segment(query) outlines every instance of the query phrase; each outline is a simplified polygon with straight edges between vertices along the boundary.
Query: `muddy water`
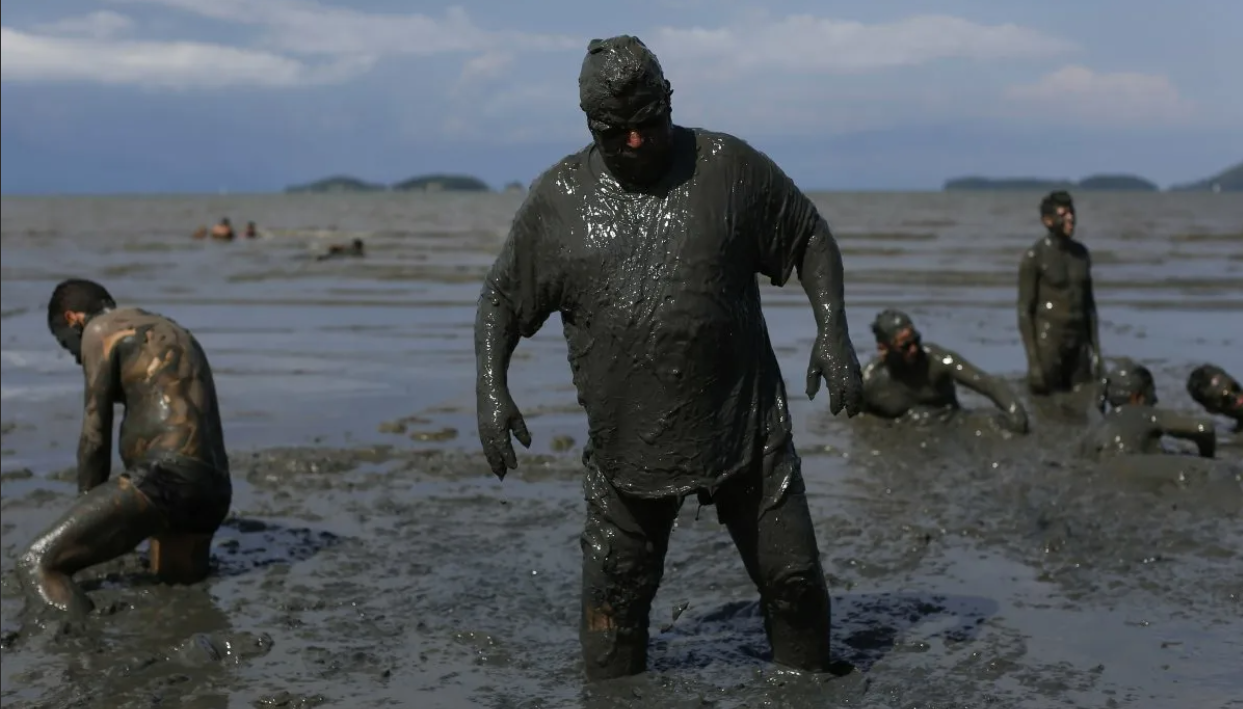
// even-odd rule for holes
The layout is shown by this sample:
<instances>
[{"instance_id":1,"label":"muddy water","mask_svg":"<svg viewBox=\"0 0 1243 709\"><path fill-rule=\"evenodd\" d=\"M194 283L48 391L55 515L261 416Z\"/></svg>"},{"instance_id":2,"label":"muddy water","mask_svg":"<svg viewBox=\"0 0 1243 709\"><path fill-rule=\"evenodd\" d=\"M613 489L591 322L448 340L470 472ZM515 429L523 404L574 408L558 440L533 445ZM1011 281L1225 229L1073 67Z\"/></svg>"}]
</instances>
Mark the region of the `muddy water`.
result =
<instances>
[{"instance_id":1,"label":"muddy water","mask_svg":"<svg viewBox=\"0 0 1243 709\"><path fill-rule=\"evenodd\" d=\"M583 510L577 461L584 432L556 321L518 349L512 387L537 441L503 485L491 478L474 441L471 324L478 280L498 247L518 196L3 199L2 247L3 544L1 593L4 707L823 707L1096 707L1243 706L1243 620L1240 444L1228 433L1215 467L1186 457L1099 469L1074 462L1067 449L1083 420L1065 406L1036 410L1034 435L1014 439L968 415L947 424L914 428L828 417L823 399L791 401L810 499L834 598L834 644L843 676L808 679L771 666L752 589L714 512L688 503L673 537L666 578L653 612L652 673L604 685L583 686L577 648L578 542ZM54 281L72 274L98 278L119 298L170 314L197 332L216 366L236 482L233 515L215 541L217 575L197 587L161 588L145 575L145 550L82 576L102 610L82 625L26 622L12 570L15 556L70 500L82 376L46 333L41 312ZM904 306L918 319L927 337L1016 382L1023 365L1012 309L1015 263L1032 239L1036 195L833 195L817 197L840 237L848 271L849 314L861 356L872 349L866 323L883 306ZM1093 247L1105 349L1149 362L1166 405L1191 408L1181 381L1202 360L1243 371L1243 200L1213 195L1083 196L1081 236ZM766 315L790 389L798 392L814 325L799 288L764 289ZM191 242L189 232L226 214L237 223L257 220L264 238L230 244ZM359 235L367 241L368 259L315 262L314 251Z\"/></svg>"}]
</instances>

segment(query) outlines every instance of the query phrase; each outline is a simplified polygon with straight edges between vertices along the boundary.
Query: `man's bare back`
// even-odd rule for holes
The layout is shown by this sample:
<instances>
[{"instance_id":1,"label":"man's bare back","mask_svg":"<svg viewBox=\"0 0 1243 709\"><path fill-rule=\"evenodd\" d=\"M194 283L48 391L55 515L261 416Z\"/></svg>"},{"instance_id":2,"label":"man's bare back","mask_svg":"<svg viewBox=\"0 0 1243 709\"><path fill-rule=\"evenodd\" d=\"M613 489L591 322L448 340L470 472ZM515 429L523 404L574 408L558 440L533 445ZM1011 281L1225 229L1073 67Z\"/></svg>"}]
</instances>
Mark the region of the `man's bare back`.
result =
<instances>
[{"instance_id":1,"label":"man's bare back","mask_svg":"<svg viewBox=\"0 0 1243 709\"><path fill-rule=\"evenodd\" d=\"M127 467L153 458L182 458L197 461L227 474L228 464L213 377L206 355L192 334L168 318L136 308L111 310L92 319L83 336L83 363L87 378L87 391L92 400L126 405L119 436L120 456ZM101 418L101 409L87 409L85 419ZM100 421L84 420L84 435L88 427L101 428Z\"/></svg>"}]
</instances>

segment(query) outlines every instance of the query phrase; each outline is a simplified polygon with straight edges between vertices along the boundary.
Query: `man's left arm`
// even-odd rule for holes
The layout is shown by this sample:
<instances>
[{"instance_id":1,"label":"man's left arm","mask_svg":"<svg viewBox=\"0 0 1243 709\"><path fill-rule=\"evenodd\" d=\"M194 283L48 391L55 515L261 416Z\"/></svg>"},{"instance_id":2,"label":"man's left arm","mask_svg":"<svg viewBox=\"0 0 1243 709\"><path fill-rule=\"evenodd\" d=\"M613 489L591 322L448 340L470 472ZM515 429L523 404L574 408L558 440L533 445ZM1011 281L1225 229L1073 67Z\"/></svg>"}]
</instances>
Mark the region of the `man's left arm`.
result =
<instances>
[{"instance_id":1,"label":"man's left arm","mask_svg":"<svg viewBox=\"0 0 1243 709\"><path fill-rule=\"evenodd\" d=\"M99 331L84 333L82 359L85 382L83 420L77 453L78 471L77 477L79 493L85 493L107 481L110 475L112 448L112 433L117 376L113 353L104 345L104 338Z\"/></svg>"},{"instance_id":2,"label":"man's left arm","mask_svg":"<svg viewBox=\"0 0 1243 709\"><path fill-rule=\"evenodd\" d=\"M1192 442L1197 446L1200 456L1204 458L1214 458L1216 447L1216 432L1213 420L1162 409L1156 409L1154 415L1155 423L1161 430L1162 434Z\"/></svg>"},{"instance_id":3,"label":"man's left arm","mask_svg":"<svg viewBox=\"0 0 1243 709\"><path fill-rule=\"evenodd\" d=\"M844 269L841 251L825 220L811 201L778 166L765 156L758 154L757 167L759 173L750 188L760 190L764 218L757 226L761 235L759 272L768 277L775 286L784 286L795 268L812 308L818 332L807 379L808 398L813 398L823 377L832 385L830 410L836 414L844 404L850 417L859 413L862 395L861 371L850 338L844 303Z\"/></svg>"},{"instance_id":4,"label":"man's left arm","mask_svg":"<svg viewBox=\"0 0 1243 709\"><path fill-rule=\"evenodd\" d=\"M1027 431L1028 423L1026 411L1010 388L1003 380L987 373L954 351L939 348L929 354L940 359L937 366L946 367L955 383L987 398L1006 414L1011 428L1016 432L1023 433Z\"/></svg>"},{"instance_id":5,"label":"man's left arm","mask_svg":"<svg viewBox=\"0 0 1243 709\"><path fill-rule=\"evenodd\" d=\"M1094 293L1094 282L1091 258L1085 247L1085 257L1087 261L1087 280L1085 286L1085 301L1084 305L1093 355L1092 354L1093 376L1097 379L1104 377L1104 360L1100 345L1098 313Z\"/></svg>"}]
</instances>

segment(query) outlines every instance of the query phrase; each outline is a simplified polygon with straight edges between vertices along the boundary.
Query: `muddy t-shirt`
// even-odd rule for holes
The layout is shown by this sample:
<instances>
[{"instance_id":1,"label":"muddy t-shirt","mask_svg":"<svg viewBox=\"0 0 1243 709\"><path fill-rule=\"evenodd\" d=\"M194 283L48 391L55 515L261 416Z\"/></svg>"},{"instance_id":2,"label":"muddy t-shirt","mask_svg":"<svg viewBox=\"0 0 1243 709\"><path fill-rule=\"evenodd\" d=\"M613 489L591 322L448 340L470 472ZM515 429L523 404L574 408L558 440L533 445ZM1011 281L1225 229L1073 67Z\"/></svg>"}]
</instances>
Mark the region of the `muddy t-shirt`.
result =
<instances>
[{"instance_id":1,"label":"muddy t-shirt","mask_svg":"<svg viewBox=\"0 0 1243 709\"><path fill-rule=\"evenodd\" d=\"M626 193L607 172L591 145L561 161L534 181L485 286L514 311L522 336L532 336L552 312L561 312L574 382L588 419L590 456L613 484L626 493L650 498L712 488L727 476L759 463L765 449L785 443L790 431L785 391L761 310L757 272L784 286L821 220L815 206L768 157L731 135L677 127L674 165L664 183L649 193Z\"/></svg>"}]
</instances>

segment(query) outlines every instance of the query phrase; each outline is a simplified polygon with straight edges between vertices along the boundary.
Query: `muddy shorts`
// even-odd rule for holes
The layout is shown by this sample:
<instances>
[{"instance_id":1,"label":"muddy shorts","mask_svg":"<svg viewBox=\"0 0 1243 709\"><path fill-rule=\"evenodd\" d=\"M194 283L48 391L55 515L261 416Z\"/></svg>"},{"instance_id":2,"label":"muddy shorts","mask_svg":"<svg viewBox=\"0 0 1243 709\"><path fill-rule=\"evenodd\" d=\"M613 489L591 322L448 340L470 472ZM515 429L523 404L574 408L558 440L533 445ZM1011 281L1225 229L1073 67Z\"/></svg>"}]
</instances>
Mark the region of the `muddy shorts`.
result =
<instances>
[{"instance_id":1,"label":"muddy shorts","mask_svg":"<svg viewBox=\"0 0 1243 709\"><path fill-rule=\"evenodd\" d=\"M119 476L125 478L150 501L152 505L164 515L172 532L188 534L213 534L227 516L231 504L232 490L229 475L195 460L155 459L137 463Z\"/></svg>"}]
</instances>

